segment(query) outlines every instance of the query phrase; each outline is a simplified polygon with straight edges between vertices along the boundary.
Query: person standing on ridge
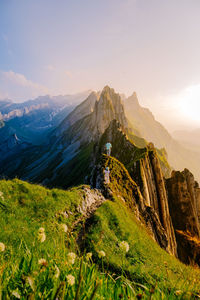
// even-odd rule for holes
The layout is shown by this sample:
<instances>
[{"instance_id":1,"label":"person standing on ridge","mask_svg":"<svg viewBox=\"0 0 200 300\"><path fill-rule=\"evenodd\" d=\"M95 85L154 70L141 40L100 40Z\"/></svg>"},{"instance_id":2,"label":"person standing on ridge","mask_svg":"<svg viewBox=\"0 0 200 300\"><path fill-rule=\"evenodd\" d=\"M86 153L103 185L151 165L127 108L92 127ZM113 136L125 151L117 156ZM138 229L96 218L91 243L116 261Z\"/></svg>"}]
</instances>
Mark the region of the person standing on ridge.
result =
<instances>
[{"instance_id":1,"label":"person standing on ridge","mask_svg":"<svg viewBox=\"0 0 200 300\"><path fill-rule=\"evenodd\" d=\"M110 182L110 175L109 177L110 172L109 167L106 167L104 171L104 179L106 184L109 184Z\"/></svg>"},{"instance_id":2,"label":"person standing on ridge","mask_svg":"<svg viewBox=\"0 0 200 300\"><path fill-rule=\"evenodd\" d=\"M105 146L106 150L106 153L109 157L111 154L111 150L112 146L110 142L108 142L108 144L107 142Z\"/></svg>"}]
</instances>

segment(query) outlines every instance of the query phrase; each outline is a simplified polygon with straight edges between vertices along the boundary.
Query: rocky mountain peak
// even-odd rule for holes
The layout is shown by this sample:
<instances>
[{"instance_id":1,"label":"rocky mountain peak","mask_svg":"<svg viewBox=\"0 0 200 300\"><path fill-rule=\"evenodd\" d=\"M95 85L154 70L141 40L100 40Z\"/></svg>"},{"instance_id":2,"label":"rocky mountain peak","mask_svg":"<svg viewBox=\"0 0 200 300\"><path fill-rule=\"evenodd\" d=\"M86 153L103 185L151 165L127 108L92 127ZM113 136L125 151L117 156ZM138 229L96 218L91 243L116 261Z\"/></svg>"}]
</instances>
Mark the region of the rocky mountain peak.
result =
<instances>
[{"instance_id":1,"label":"rocky mountain peak","mask_svg":"<svg viewBox=\"0 0 200 300\"><path fill-rule=\"evenodd\" d=\"M128 121L125 115L124 108L121 98L119 94L115 93L114 89L110 88L109 86L105 86L101 93L99 100L96 102L93 114L92 115L92 127L94 128L94 132L97 134L102 134L106 129L109 125L112 120L116 119L121 125L126 132L128 128Z\"/></svg>"},{"instance_id":2,"label":"rocky mountain peak","mask_svg":"<svg viewBox=\"0 0 200 300\"><path fill-rule=\"evenodd\" d=\"M125 100L126 104L131 106L132 109L136 108L139 109L140 107L139 101L137 95L135 91L134 91L132 95Z\"/></svg>"}]
</instances>

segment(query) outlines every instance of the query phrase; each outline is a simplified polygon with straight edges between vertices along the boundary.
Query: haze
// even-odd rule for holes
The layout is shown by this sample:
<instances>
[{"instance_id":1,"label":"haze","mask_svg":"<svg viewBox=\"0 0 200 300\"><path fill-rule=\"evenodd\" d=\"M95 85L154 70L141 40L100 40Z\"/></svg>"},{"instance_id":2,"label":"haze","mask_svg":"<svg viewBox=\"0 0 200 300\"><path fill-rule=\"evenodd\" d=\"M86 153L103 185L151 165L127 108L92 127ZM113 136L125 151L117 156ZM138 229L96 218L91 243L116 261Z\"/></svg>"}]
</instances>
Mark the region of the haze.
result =
<instances>
[{"instance_id":1,"label":"haze","mask_svg":"<svg viewBox=\"0 0 200 300\"><path fill-rule=\"evenodd\" d=\"M64 1L48 0L39 1L31 0L0 0L0 99L9 98L16 101L21 101L46 94L53 95L75 93L89 89L100 90L106 84L110 85L120 92L130 95L133 91L137 92L141 105L149 107L158 120L162 122L169 130L182 129L191 129L200 127L200 119L198 114L200 110L199 100L200 96L200 38L200 0L194 0L162 0L103 0L99 1L89 0Z\"/></svg>"}]
</instances>

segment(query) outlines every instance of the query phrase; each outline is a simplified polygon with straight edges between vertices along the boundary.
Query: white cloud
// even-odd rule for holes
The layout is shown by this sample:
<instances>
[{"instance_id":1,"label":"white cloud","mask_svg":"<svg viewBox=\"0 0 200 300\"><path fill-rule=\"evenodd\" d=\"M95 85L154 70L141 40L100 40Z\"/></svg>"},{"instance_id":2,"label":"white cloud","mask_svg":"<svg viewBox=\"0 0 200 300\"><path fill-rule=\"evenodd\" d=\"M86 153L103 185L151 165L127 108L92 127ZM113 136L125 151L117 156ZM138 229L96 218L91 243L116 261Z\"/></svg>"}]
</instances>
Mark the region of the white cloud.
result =
<instances>
[{"instance_id":1,"label":"white cloud","mask_svg":"<svg viewBox=\"0 0 200 300\"><path fill-rule=\"evenodd\" d=\"M3 98L9 98L16 101L22 101L40 96L41 95L45 95L49 93L49 91L46 87L27 79L23 74L12 72L14 71L0 71L0 97Z\"/></svg>"}]
</instances>

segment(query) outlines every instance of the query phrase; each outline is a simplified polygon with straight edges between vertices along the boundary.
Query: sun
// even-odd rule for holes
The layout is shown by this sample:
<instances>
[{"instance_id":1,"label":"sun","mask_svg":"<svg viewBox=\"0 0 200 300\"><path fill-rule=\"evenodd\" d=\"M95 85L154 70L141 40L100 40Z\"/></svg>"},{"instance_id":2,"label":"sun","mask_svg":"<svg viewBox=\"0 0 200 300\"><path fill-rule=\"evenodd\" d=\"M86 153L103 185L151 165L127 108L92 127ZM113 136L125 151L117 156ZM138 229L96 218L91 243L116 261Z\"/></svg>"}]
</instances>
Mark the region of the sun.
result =
<instances>
[{"instance_id":1,"label":"sun","mask_svg":"<svg viewBox=\"0 0 200 300\"><path fill-rule=\"evenodd\" d=\"M200 85L195 85L187 88L179 94L177 99L178 101L178 106L180 115L188 120L188 119L191 121L200 123Z\"/></svg>"}]
</instances>

